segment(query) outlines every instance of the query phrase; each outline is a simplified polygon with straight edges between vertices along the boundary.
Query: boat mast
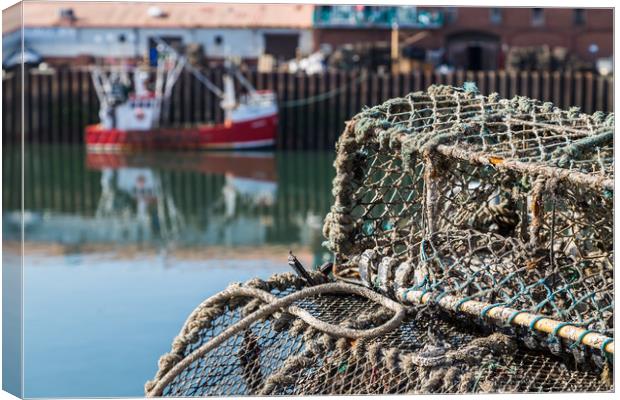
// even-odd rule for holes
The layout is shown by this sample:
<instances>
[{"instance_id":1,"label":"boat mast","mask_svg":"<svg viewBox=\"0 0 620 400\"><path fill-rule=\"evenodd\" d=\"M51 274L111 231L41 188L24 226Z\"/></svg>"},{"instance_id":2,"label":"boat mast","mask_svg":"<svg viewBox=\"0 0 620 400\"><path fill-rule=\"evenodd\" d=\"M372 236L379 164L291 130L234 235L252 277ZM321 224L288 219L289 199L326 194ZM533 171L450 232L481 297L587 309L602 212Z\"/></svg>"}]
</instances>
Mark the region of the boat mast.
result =
<instances>
[{"instance_id":1,"label":"boat mast","mask_svg":"<svg viewBox=\"0 0 620 400\"><path fill-rule=\"evenodd\" d=\"M163 98L167 100L171 96L173 88L180 75L181 72L186 63L186 57L178 57L174 53L168 57L174 62L174 67L168 70L164 87Z\"/></svg>"},{"instance_id":2,"label":"boat mast","mask_svg":"<svg viewBox=\"0 0 620 400\"><path fill-rule=\"evenodd\" d=\"M185 67L193 74L196 79L204 85L212 92L221 99L220 106L225 110L225 123L229 124L232 120L232 112L237 106L235 94L233 76L240 81L241 85L245 87L251 97L257 96L256 90L248 80L235 68L231 66L228 61L225 65L227 72L223 77L223 91L212 82L194 66L186 62L186 57L181 55L169 45L159 38L155 37L154 39L156 43L172 55L173 59L179 59L180 68ZM173 89L170 86L170 91Z\"/></svg>"},{"instance_id":3,"label":"boat mast","mask_svg":"<svg viewBox=\"0 0 620 400\"><path fill-rule=\"evenodd\" d=\"M223 98L220 104L225 113L225 124L227 125L231 124L232 120L232 112L237 105L235 96L234 83L230 76L226 74L223 76L224 92Z\"/></svg>"},{"instance_id":4,"label":"boat mast","mask_svg":"<svg viewBox=\"0 0 620 400\"><path fill-rule=\"evenodd\" d=\"M179 77L182 70L185 65L186 61L184 57L178 57L178 54L174 52L168 52L164 53L165 47L158 43L158 53L164 54L161 58L158 54L157 68L156 95L160 99L160 110L163 111L163 119L167 121L169 110L169 101L175 84ZM165 71L166 72L165 79L164 76Z\"/></svg>"},{"instance_id":5,"label":"boat mast","mask_svg":"<svg viewBox=\"0 0 620 400\"><path fill-rule=\"evenodd\" d=\"M112 127L114 122L113 111L113 105L114 101L112 97L112 86L109 75L101 70L103 69L98 66L94 66L91 71L91 75L96 93L100 103L99 117L102 124L108 127Z\"/></svg>"},{"instance_id":6,"label":"boat mast","mask_svg":"<svg viewBox=\"0 0 620 400\"><path fill-rule=\"evenodd\" d=\"M239 81L246 89L250 94L252 96L256 95L256 90L248 80L240 73L238 69L234 68L234 73L236 77Z\"/></svg>"},{"instance_id":7,"label":"boat mast","mask_svg":"<svg viewBox=\"0 0 620 400\"><path fill-rule=\"evenodd\" d=\"M182 60L183 66L189 70L197 79L197 80L203 84L217 96L220 98L224 98L224 93L212 82L197 69L193 66L186 62L186 57L179 55L179 53L169 45L158 37L154 37L155 42L172 55L176 59Z\"/></svg>"}]
</instances>

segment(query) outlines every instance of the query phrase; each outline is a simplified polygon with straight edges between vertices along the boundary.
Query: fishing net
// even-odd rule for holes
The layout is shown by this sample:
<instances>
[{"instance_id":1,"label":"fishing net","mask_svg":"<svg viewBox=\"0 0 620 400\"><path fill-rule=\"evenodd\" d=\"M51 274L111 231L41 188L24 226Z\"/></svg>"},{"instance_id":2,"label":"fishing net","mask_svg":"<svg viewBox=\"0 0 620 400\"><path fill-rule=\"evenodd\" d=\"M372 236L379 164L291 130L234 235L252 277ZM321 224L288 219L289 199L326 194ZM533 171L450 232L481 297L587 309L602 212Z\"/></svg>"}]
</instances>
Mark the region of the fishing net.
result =
<instances>
[{"instance_id":1,"label":"fishing net","mask_svg":"<svg viewBox=\"0 0 620 400\"><path fill-rule=\"evenodd\" d=\"M201 305L188 320L174 343L172 352L161 358L157 379L147 384L147 394L170 396L222 396L252 394L261 395L421 393L446 393L609 390L609 384L596 373L586 368L568 368L562 358L519 347L507 334L487 332L464 321L455 321L424 308L406 310L405 316L383 335L353 339L312 327L289 308L255 319L251 317L270 295L280 300L293 293L299 293L306 283L292 274L275 275L266 282L256 279L243 285L234 285ZM381 326L392 317L394 311L355 293L327 293L319 296L310 294L294 302L293 306L324 322L365 332ZM249 327L226 332L248 316L253 322ZM204 353L198 351L214 339L219 341ZM258 293L235 293L239 288L254 290Z\"/></svg>"},{"instance_id":2,"label":"fishing net","mask_svg":"<svg viewBox=\"0 0 620 400\"><path fill-rule=\"evenodd\" d=\"M254 280L243 285L235 285L208 300L196 309L174 342L172 352L162 357L156 379L146 384L147 395L335 394L602 391L612 389L613 323L613 115L587 115L520 97L509 100L480 95L474 86L460 89L438 85L363 111L348 122L337 146L336 175L333 186L334 202L323 228L327 246L334 254L334 263L311 276L276 275L267 281Z\"/></svg>"}]
</instances>

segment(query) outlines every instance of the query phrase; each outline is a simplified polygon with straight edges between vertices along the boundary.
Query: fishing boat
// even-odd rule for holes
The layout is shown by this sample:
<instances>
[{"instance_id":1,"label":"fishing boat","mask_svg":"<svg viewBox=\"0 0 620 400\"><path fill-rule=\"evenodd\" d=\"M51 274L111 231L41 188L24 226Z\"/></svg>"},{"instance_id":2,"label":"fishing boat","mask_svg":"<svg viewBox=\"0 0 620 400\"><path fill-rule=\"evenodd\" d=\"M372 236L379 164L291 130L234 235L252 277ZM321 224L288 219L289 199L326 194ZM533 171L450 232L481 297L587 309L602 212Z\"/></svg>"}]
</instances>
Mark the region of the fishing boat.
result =
<instances>
[{"instance_id":1,"label":"fishing boat","mask_svg":"<svg viewBox=\"0 0 620 400\"><path fill-rule=\"evenodd\" d=\"M223 150L255 149L271 147L275 144L278 122L278 110L275 93L267 90L257 91L237 69L228 64L223 75L223 91L197 69L187 62L186 58L161 40L157 40L159 53L154 88L149 88L149 72L145 68L121 66L105 70L100 67L93 67L92 74L95 89L100 102L100 123L85 127L85 141L89 152L130 151L144 149L200 149ZM224 123L208 123L179 127L160 127L162 110L168 104L174 85L184 67L221 100L220 106L224 111ZM236 97L234 78L247 90L244 95ZM130 79L133 74L133 89Z\"/></svg>"}]
</instances>

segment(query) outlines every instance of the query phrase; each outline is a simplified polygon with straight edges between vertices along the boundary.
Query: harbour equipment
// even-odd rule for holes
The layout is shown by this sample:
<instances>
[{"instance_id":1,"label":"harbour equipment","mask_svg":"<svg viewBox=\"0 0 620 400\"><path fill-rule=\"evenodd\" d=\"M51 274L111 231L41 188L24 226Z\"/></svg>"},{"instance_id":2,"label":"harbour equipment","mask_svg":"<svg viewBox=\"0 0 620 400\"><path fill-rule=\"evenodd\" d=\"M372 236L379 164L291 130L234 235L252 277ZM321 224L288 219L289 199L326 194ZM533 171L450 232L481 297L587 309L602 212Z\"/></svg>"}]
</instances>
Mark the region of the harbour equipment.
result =
<instances>
[{"instance_id":1,"label":"harbour equipment","mask_svg":"<svg viewBox=\"0 0 620 400\"><path fill-rule=\"evenodd\" d=\"M502 99L496 94L481 95L473 84L466 83L463 88L436 86L365 109L350 120L338 142L332 206L323 226L328 248L335 254L333 263L318 269L309 279L290 273L233 285L202 303L190 316L172 345L171 351L160 359L158 373L145 387L147 396L346 394L613 391L614 326L613 267L613 114L583 114L577 109L562 110L550 104L521 97Z\"/></svg>"}]
</instances>

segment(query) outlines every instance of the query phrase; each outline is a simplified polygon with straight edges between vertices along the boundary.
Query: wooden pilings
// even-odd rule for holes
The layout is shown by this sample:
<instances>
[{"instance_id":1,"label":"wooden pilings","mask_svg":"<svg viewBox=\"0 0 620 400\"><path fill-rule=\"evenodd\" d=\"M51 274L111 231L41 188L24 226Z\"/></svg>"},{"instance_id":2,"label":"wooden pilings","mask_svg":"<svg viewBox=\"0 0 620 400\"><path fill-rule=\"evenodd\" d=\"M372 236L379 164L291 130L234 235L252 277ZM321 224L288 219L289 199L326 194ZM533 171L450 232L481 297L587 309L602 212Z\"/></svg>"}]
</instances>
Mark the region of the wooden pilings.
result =
<instances>
[{"instance_id":1,"label":"wooden pilings","mask_svg":"<svg viewBox=\"0 0 620 400\"><path fill-rule=\"evenodd\" d=\"M402 96L413 91L423 90L435 83L462 85L464 81L474 81L484 95L496 91L503 97L511 97L517 94L551 102L564 109L576 106L589 113L596 111L613 112L613 77L598 76L591 73L569 72L460 71L444 74L416 70L409 74L382 74L360 71L331 71L316 75L290 74L284 72L262 73L252 72L245 75L259 89L275 90L280 104L280 127L277 147L281 149L332 149L347 120L366 106L373 106L393 97ZM98 104L88 70L81 68L61 68L49 71L26 70L24 74L24 132L26 141L58 143L82 143L84 125L98 122ZM218 99L202 85L188 72L184 72L175 87L167 109L162 112L162 125L180 125L209 121L222 122L223 116ZM3 143L17 141L21 130L21 120L19 110L21 106L21 71L7 73L4 78L3 101ZM217 84L221 84L222 70L209 70L204 73Z\"/></svg>"}]
</instances>

